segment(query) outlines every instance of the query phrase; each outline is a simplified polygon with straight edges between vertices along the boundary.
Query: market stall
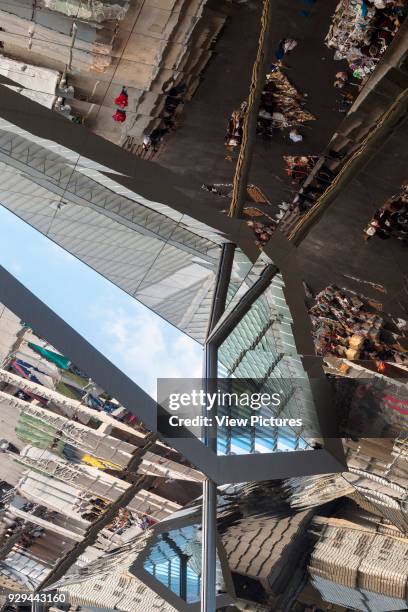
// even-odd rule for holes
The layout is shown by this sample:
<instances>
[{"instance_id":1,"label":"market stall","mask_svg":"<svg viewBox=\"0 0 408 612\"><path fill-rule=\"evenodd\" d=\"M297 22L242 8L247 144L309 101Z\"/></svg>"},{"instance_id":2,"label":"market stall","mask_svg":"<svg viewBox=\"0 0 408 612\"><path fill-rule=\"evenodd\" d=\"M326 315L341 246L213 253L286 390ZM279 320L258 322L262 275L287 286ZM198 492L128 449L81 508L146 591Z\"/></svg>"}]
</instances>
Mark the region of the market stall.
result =
<instances>
[{"instance_id":1,"label":"market stall","mask_svg":"<svg viewBox=\"0 0 408 612\"><path fill-rule=\"evenodd\" d=\"M352 361L361 360L374 363L381 372L382 363L391 363L403 366L408 365L408 339L406 323L398 328L390 317L379 310L380 305L350 291L342 290L334 286L329 286L317 295L315 304L309 311L313 323L315 347L318 354L330 358L340 358Z\"/></svg>"},{"instance_id":2,"label":"market stall","mask_svg":"<svg viewBox=\"0 0 408 612\"><path fill-rule=\"evenodd\" d=\"M406 15L407 9L407 0L341 0L337 6L330 29L326 38L326 44L335 50L335 60L346 60L353 72L353 76L361 80L371 74L397 32Z\"/></svg>"},{"instance_id":3,"label":"market stall","mask_svg":"<svg viewBox=\"0 0 408 612\"><path fill-rule=\"evenodd\" d=\"M266 77L266 82L262 93L257 122L257 134L266 137L271 137L276 129L283 130L287 128L292 130L291 139L295 141L302 140L302 136L293 129L316 118L304 108L306 103L306 96L298 92L296 88L292 85L278 64L273 64L270 71ZM229 121L225 140L228 150L232 151L236 147L241 145L243 134L243 125L248 102L244 101L238 109L234 110Z\"/></svg>"},{"instance_id":4,"label":"market stall","mask_svg":"<svg viewBox=\"0 0 408 612\"><path fill-rule=\"evenodd\" d=\"M364 230L364 239L368 240L375 236L383 239L387 239L393 237L404 241L408 241L408 182L401 187L398 193L394 195L385 202L383 206L378 209L373 216L368 225Z\"/></svg>"}]
</instances>

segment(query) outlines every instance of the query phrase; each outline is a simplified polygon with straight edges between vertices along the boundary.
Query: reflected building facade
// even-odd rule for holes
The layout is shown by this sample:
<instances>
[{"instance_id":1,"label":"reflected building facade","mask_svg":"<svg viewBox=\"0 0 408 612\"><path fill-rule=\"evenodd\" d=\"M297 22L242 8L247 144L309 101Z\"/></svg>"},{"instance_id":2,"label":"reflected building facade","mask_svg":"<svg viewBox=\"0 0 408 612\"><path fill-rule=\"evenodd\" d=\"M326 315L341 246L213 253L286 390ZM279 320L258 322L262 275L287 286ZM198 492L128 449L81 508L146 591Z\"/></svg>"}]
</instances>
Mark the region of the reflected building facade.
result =
<instances>
[{"instance_id":1,"label":"reflected building facade","mask_svg":"<svg viewBox=\"0 0 408 612\"><path fill-rule=\"evenodd\" d=\"M314 527L319 536L311 556L309 567L312 584L320 593L324 601L344 607L370 612L406 610L408 602L407 594L408 572L407 538L402 538L399 531L355 507L348 507L331 517L316 517Z\"/></svg>"},{"instance_id":2,"label":"reflected building facade","mask_svg":"<svg viewBox=\"0 0 408 612\"><path fill-rule=\"evenodd\" d=\"M87 563L141 533L150 525L171 515L199 493L203 475L192 467L175 451L153 440L144 427L114 399L88 377L66 357L4 305L0 306L0 344L2 355L0 371L0 417L2 434L0 520L0 588L3 592L34 591L47 580L63 558L72 553L76 545L87 542L88 532L98 522L103 522L85 552L78 559L79 565Z\"/></svg>"},{"instance_id":3,"label":"reflected building facade","mask_svg":"<svg viewBox=\"0 0 408 612\"><path fill-rule=\"evenodd\" d=\"M229 378L253 380L253 392L268 393L271 397L277 393L280 398L279 406L274 410L270 408L259 410L259 416L267 418L272 415L277 418L300 418L312 437L310 432L319 430L317 422L312 426L315 410L312 393L308 383L308 377L297 349L292 327L293 321L283 290L285 285L282 275L277 268L268 287L260 294L233 330L218 348L219 374ZM264 427L257 425L251 428L245 426L239 434L232 435L232 427L219 427L219 454L231 454L260 453L304 449L311 447L302 439L301 432L296 433L293 428L283 426L274 428L272 436ZM268 265L273 265L263 254L250 270L229 304L220 322L225 321L248 291L261 276ZM249 406L246 410L241 408L237 413L223 410L226 415L250 418L252 411Z\"/></svg>"},{"instance_id":4,"label":"reflected building facade","mask_svg":"<svg viewBox=\"0 0 408 612\"><path fill-rule=\"evenodd\" d=\"M173 104L181 111L185 98L192 98L200 80L200 74L213 54L212 44L225 22L226 17L223 10L208 10L205 0L164 2L129 0L91 2L50 0L42 0L33 7L29 0L1 0L0 14L3 25L1 38L0 73L14 82L13 89L30 100L51 109L72 122L84 124L90 130L136 154L142 152L143 135L165 127L164 119L173 115ZM116 101L125 85L127 94L126 122L116 122L111 118L116 109Z\"/></svg>"}]
</instances>

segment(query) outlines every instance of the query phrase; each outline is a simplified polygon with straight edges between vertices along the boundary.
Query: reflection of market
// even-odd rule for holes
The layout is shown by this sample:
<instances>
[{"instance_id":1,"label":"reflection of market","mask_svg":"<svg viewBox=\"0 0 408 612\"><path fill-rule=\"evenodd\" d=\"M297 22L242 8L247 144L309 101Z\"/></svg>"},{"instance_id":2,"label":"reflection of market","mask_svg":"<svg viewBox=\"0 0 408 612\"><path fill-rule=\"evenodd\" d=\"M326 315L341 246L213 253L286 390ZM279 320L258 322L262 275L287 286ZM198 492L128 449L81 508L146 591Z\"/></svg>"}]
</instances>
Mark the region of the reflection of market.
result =
<instances>
[{"instance_id":1,"label":"reflection of market","mask_svg":"<svg viewBox=\"0 0 408 612\"><path fill-rule=\"evenodd\" d=\"M364 231L364 238L367 240L373 237L378 237L382 239L395 238L399 240L408 241L408 180L401 188L399 193L388 199L375 213L369 224Z\"/></svg>"},{"instance_id":2,"label":"reflection of market","mask_svg":"<svg viewBox=\"0 0 408 612\"><path fill-rule=\"evenodd\" d=\"M241 145L242 141L243 133L243 127L245 115L247 107L247 103L248 102L244 101L238 110L234 110L229 121L226 134L225 141L228 150L232 150L236 147Z\"/></svg>"},{"instance_id":3,"label":"reflection of market","mask_svg":"<svg viewBox=\"0 0 408 612\"><path fill-rule=\"evenodd\" d=\"M284 201L277 205L271 203L262 191L257 187L251 184L247 187L247 201L243 211L243 217L248 220L248 225L253 229L257 245L261 246L267 243L277 227L283 232L311 208L331 183L335 175L335 171L330 168L332 160L328 159L323 163L316 155L288 155L283 157L287 175L291 178L294 185L303 185L296 191L291 203ZM202 189L223 198L231 198L232 192L232 183L202 185ZM222 211L228 214L228 207Z\"/></svg>"},{"instance_id":4,"label":"reflection of market","mask_svg":"<svg viewBox=\"0 0 408 612\"><path fill-rule=\"evenodd\" d=\"M261 208L261 207L246 206L243 210L243 217L248 219L247 224L253 230L256 240L256 244L260 247L268 242L276 229L277 225L276 221L270 216L270 212L265 207Z\"/></svg>"},{"instance_id":5,"label":"reflection of market","mask_svg":"<svg viewBox=\"0 0 408 612\"><path fill-rule=\"evenodd\" d=\"M248 226L251 227L254 233L257 245L261 246L269 240L276 228L279 217L278 213L280 209L272 205L260 188L250 183L247 187L247 202L243 209L243 216L247 221ZM232 193L232 183L227 184L207 184L201 185L203 189L215 195L225 198L230 198ZM222 211L226 214L229 212L227 208Z\"/></svg>"},{"instance_id":6,"label":"reflection of market","mask_svg":"<svg viewBox=\"0 0 408 612\"><path fill-rule=\"evenodd\" d=\"M338 167L341 161L341 155L337 155L334 151L323 159L316 155L285 155L283 158L287 176L291 179L291 184L297 188L291 192L292 198L282 202L277 205L270 202L258 187L249 184L247 202L242 215L248 219L248 224L254 231L257 245L262 246L269 240L278 226L283 233L287 233L295 221L297 221L310 210L331 184L338 171ZM202 185L202 189L223 198L232 198L232 183ZM242 137L242 124L239 130ZM227 213L229 209L225 208L223 212Z\"/></svg>"},{"instance_id":7,"label":"reflection of market","mask_svg":"<svg viewBox=\"0 0 408 612\"><path fill-rule=\"evenodd\" d=\"M346 59L356 78L363 80L373 71L398 30L406 15L406 0L341 0L338 5L334 16L332 25L326 39L328 46L336 49L335 56L337 60Z\"/></svg>"},{"instance_id":8,"label":"reflection of market","mask_svg":"<svg viewBox=\"0 0 408 612\"><path fill-rule=\"evenodd\" d=\"M293 194L291 202L284 201L270 211L268 219L258 219L263 223L263 227L257 227L257 243L261 245L266 243L276 228L285 233L291 228L295 220L299 220L317 201L330 185L336 174L336 170L332 169L332 159L321 160L316 155L285 155L284 160L287 174L293 185L301 187Z\"/></svg>"},{"instance_id":9,"label":"reflection of market","mask_svg":"<svg viewBox=\"0 0 408 612\"><path fill-rule=\"evenodd\" d=\"M266 81L262 94L258 115L257 128L257 134L264 137L271 137L276 129L294 128L314 119L313 115L304 109L306 102L306 97L299 93L279 67L273 64L271 72L267 74ZM241 104L240 110L234 110L229 121L226 137L226 144L229 151L242 144L243 124L247 105L246 101Z\"/></svg>"},{"instance_id":10,"label":"reflection of market","mask_svg":"<svg viewBox=\"0 0 408 612\"><path fill-rule=\"evenodd\" d=\"M307 177L310 173L318 159L317 156L284 156L284 160L286 165L287 171L288 176L292 179L292 182L298 184L303 182Z\"/></svg>"},{"instance_id":11,"label":"reflection of market","mask_svg":"<svg viewBox=\"0 0 408 612\"><path fill-rule=\"evenodd\" d=\"M178 453L151 438L141 422L89 378L67 358L2 305L0 320L0 367L1 446L0 477L2 481L0 517L0 588L33 590L42 583L58 562L80 542L86 540L89 528L95 523L102 523L97 537L79 563L84 563L125 542L182 507L199 493L200 473L192 469ZM125 496L122 508L116 504Z\"/></svg>"},{"instance_id":12,"label":"reflection of market","mask_svg":"<svg viewBox=\"0 0 408 612\"><path fill-rule=\"evenodd\" d=\"M306 102L306 96L298 92L281 69L276 65L272 65L272 71L267 74L266 83L262 95L258 119L258 133L267 136L273 134L273 128L281 129L299 126L306 122L314 119L313 115L304 109Z\"/></svg>"},{"instance_id":13,"label":"reflection of market","mask_svg":"<svg viewBox=\"0 0 408 612\"><path fill-rule=\"evenodd\" d=\"M150 593L133 572L133 563L149 534L186 504L200 505L201 477L180 455L150 434L142 423L55 349L27 328L18 332L0 370L0 390L5 448L0 477L7 480L0 523L6 533L0 557L0 587L35 589L77 544L84 547L59 587L69 598L67 605L101 609L175 611ZM219 530L236 587L238 609L250 612L344 612L346 608L377 612L406 608L408 564L407 436L371 440L363 430L342 441L348 458L343 473L311 476L219 488ZM226 102L214 78L208 98L195 96L201 111L190 120L191 141L177 120L184 105L184 118L191 109L183 84L187 74L192 92L199 72L193 65L176 72L176 59L189 56L188 49L174 47L174 8L168 12L168 27L159 28L155 19L141 19L128 44L116 45L112 69L128 67L127 73L107 71L105 85L76 73L77 62L68 78L75 86L73 106L90 112L85 124L133 153L164 157L173 149L181 172L195 181L198 195L228 208L232 178L225 169L223 134L230 110L249 93L233 89L245 82L244 53L219 48L212 59L225 62L223 75L229 73L228 54L243 73L222 85L230 99ZM335 131L336 102L327 94L325 66L331 63L330 86L334 97L342 94L331 87L335 71L330 52L311 54L318 33L321 47L329 22L319 31L319 21L329 2L305 0L304 17L283 1L272 6L289 14L287 20L274 19L279 36L294 35L299 42L291 60L271 69L263 92L257 124L259 155L250 178L269 195L249 184L242 215L262 248L278 226L285 232L293 220L307 213L325 193L362 134L351 127L351 141L333 151L318 134ZM342 209L327 233L315 236L314 251L299 251L307 286L321 292L310 307L319 355L324 357L330 382L357 383L351 409L405 426L408 400L399 391L400 379L406 379L408 324L387 314L393 309L342 287L381 291L381 262L366 266L360 251L384 245L361 243L361 230L376 208L390 195L377 197L375 180L365 195L374 205L368 210L349 197L364 219ZM78 256L98 270L98 257L115 266L105 274L113 283L134 273L146 251L140 242L134 254L118 234L119 264L112 250L113 223L140 231L141 242L151 232L166 232L164 262L171 266L168 283L173 283L167 228L139 219L131 180L127 186L129 198L111 199L116 186L105 172L103 192L85 177L100 171L78 165L73 185L61 187L72 203L50 211L62 225L55 239L72 252L75 239L83 249ZM298 336L290 333L299 323L286 306L287 288L279 275L268 288L268 300L257 301L249 316L241 319L242 338L223 346L233 362L229 371L262 369L266 377L296 347ZM24 144L18 126L12 126L10 151L31 160L36 156L55 174L36 179L51 192L58 173L72 175L72 163L42 153L37 142ZM42 231L49 211L37 215L33 204L19 194L8 206ZM228 296L258 277L241 251L232 265L241 284L232 276ZM246 102L232 115L226 145L235 151L241 144ZM165 586L180 585L173 553L149 569L165 577ZM341 241L354 230L358 233L356 251L343 249L343 257L331 258L329 242ZM199 2L172 1L179 22L194 22ZM337 72L336 79L343 91L342 110L348 111L353 100L349 72ZM62 223L75 216L74 191L85 194L91 193L78 209L78 232ZM162 14L163 0L145 0L140 12ZM195 56L204 55L217 19L216 15ZM158 66L150 74L159 46L171 62ZM165 296L157 294L169 311L183 307ZM247 443L256 449L271 443L250 435ZM306 96L298 92L308 92L307 105L317 119L302 130L298 129L313 117L305 111ZM389 176L384 165L384 182L392 189L402 182ZM133 157L134 169L135 186L144 169ZM140 56L137 62L122 62L122 51ZM28 580L12 582L13 576L27 567ZM259 1L232 0L231 5L262 5ZM185 262L190 242L174 260ZM14 160L6 154L9 135L3 134L4 159ZM298 306L303 310L304 294L299 281ZM368 112L379 107L378 98L367 102ZM252 30L244 19L246 39L253 39ZM21 166L10 178L21 184ZM317 260L323 274L312 277ZM162 148L158 145L169 132L174 132ZM203 188L210 194L199 191L205 181L219 181ZM171 538L166 547L180 544L180 538ZM98 227L106 227L106 237L100 240ZM296 63L300 53L310 67ZM229 451L235 438L224 436ZM304 330L311 340L306 311ZM277 449L283 440L278 435L272 442ZM145 35L155 27L160 36ZM199 570L199 545L194 558ZM113 104L119 120L112 122ZM325 104L315 101L316 89ZM349 255L352 265L341 267ZM157 184L163 180L157 165ZM387 285L389 300L396 296ZM78 41L85 26L79 23ZM126 166L120 179L131 173ZM67 230L69 241L59 238Z\"/></svg>"},{"instance_id":14,"label":"reflection of market","mask_svg":"<svg viewBox=\"0 0 408 612\"><path fill-rule=\"evenodd\" d=\"M343 374L347 373L349 368L347 362L354 362L363 363L363 367L390 375L390 363L398 368L399 376L403 376L404 372L400 368L406 368L408 364L408 323L400 319L394 319L381 311L381 305L349 291L341 290L334 286L329 286L317 295L315 305L309 310L313 324L316 350L318 354L330 359L331 366L334 362L332 358L343 360L337 364Z\"/></svg>"},{"instance_id":15,"label":"reflection of market","mask_svg":"<svg viewBox=\"0 0 408 612\"><path fill-rule=\"evenodd\" d=\"M334 151L330 151L328 155L319 157L317 156L284 156L286 164L288 176L292 179L292 184L300 185L290 202L283 202L279 205L280 213L276 219L279 223L279 229L284 233L288 233L295 223L301 219L317 202L326 191L339 171L339 167L342 157L341 155L337 155Z\"/></svg>"},{"instance_id":16,"label":"reflection of market","mask_svg":"<svg viewBox=\"0 0 408 612\"><path fill-rule=\"evenodd\" d=\"M333 181L345 167L360 145L364 137L378 125L379 118L387 106L382 107L379 97L388 87L390 92L393 86L389 81L393 82L397 80L390 66L400 69L403 64L404 43L403 33L393 46L395 56L388 54L388 68L383 68L384 82L373 80L369 91L363 90L365 82L381 58L403 20L406 2L387 2L380 0L374 4L370 1L364 2L340 2L335 17L330 45L339 44L344 53L336 52L336 59L347 59L351 69L344 67L335 74L334 86L338 88L340 97L338 110L348 116L343 123L347 128L336 131L330 144L323 150L319 150L319 158L313 169L308 173L294 173L300 188L295 195L291 189L282 199L278 218L279 230L289 236L294 228L298 226L307 213L327 192ZM353 42L353 34L360 33L372 41L370 53L374 53L378 35L382 38L381 28L393 30L389 37L385 36L380 54L373 59L366 48L362 49L368 54L363 57L357 44ZM403 227L398 226L393 229L393 235L404 240ZM350 60L349 44L356 55ZM363 130L358 127L362 120L367 123ZM388 238L388 231L377 233ZM363 94L358 98L360 106L355 102L359 92ZM405 89L402 80L401 90ZM365 12L368 7L368 14L364 17ZM355 23L354 18L361 21ZM301 136L307 138L307 133Z\"/></svg>"}]
</instances>

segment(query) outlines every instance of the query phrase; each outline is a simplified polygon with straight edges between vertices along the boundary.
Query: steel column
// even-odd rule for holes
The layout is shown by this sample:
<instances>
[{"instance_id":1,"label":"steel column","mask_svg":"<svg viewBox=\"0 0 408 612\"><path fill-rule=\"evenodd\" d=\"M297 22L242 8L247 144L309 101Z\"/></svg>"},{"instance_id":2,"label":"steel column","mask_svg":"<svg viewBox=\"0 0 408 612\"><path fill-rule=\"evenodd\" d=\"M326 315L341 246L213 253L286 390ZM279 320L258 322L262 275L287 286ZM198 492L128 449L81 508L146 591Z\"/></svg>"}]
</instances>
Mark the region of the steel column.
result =
<instances>
[{"instance_id":1,"label":"steel column","mask_svg":"<svg viewBox=\"0 0 408 612\"><path fill-rule=\"evenodd\" d=\"M216 566L217 554L216 545L217 523L217 486L213 481L206 479L203 484L202 527L202 564L201 587L201 612L216 612ZM231 275L235 249L235 244L227 243L223 247L218 270L207 337L209 336L224 312ZM218 348L214 342L206 342L204 349L204 357L203 378L206 392L216 392L216 381L218 373ZM206 428L204 430L204 444L216 454L217 450L217 438L212 427Z\"/></svg>"}]
</instances>

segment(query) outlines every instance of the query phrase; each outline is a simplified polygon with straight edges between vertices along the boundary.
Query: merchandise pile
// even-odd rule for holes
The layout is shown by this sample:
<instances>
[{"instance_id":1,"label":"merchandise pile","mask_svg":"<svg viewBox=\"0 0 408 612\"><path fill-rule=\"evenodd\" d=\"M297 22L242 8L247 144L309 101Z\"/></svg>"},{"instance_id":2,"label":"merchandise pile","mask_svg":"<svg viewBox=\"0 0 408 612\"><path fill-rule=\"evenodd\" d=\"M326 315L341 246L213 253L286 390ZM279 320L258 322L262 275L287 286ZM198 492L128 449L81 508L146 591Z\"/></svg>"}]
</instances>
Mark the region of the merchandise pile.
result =
<instances>
[{"instance_id":1,"label":"merchandise pile","mask_svg":"<svg viewBox=\"0 0 408 612\"><path fill-rule=\"evenodd\" d=\"M327 357L342 358L351 361L359 360L374 362L377 366L383 363L391 363L404 366L408 365L408 347L407 326L404 321L399 320L398 325L384 313L377 309L379 305L359 295L344 291L334 286L329 286L317 295L315 305L309 310L314 330L315 347L318 354Z\"/></svg>"},{"instance_id":2,"label":"merchandise pile","mask_svg":"<svg viewBox=\"0 0 408 612\"><path fill-rule=\"evenodd\" d=\"M296 88L292 85L281 69L274 65L272 71L267 74L266 83L262 95L258 120L258 130L262 133L273 127L280 129L297 127L304 123L316 119L313 115L304 108L306 101L306 96L298 92Z\"/></svg>"},{"instance_id":3,"label":"merchandise pile","mask_svg":"<svg viewBox=\"0 0 408 612\"><path fill-rule=\"evenodd\" d=\"M387 200L383 206L376 211L368 226L364 230L364 238L368 240L375 236L384 239L388 239L392 237L396 238L405 242L408 240L408 182L401 187L399 192Z\"/></svg>"},{"instance_id":4,"label":"merchandise pile","mask_svg":"<svg viewBox=\"0 0 408 612\"><path fill-rule=\"evenodd\" d=\"M336 9L332 24L326 39L327 46L336 49L335 60L346 60L353 72L354 77L361 80L371 74L397 32L406 15L407 5L406 0L341 0Z\"/></svg>"},{"instance_id":5,"label":"merchandise pile","mask_svg":"<svg viewBox=\"0 0 408 612\"><path fill-rule=\"evenodd\" d=\"M309 175L318 159L318 156L284 156L284 159L286 167L286 171L288 175L292 180L292 182L299 184L303 183L304 181Z\"/></svg>"},{"instance_id":6,"label":"merchandise pile","mask_svg":"<svg viewBox=\"0 0 408 612\"><path fill-rule=\"evenodd\" d=\"M287 128L293 130L291 137L294 141L303 139L294 129L308 121L315 120L314 116L304 108L306 101L306 96L298 92L278 66L274 64L271 67L271 72L267 74L266 81L262 94L257 121L257 134L266 137L271 137L276 129L283 130ZM234 110L229 121L225 141L227 148L231 151L236 147L241 145L243 134L243 125L248 102L244 101L238 109Z\"/></svg>"}]
</instances>

